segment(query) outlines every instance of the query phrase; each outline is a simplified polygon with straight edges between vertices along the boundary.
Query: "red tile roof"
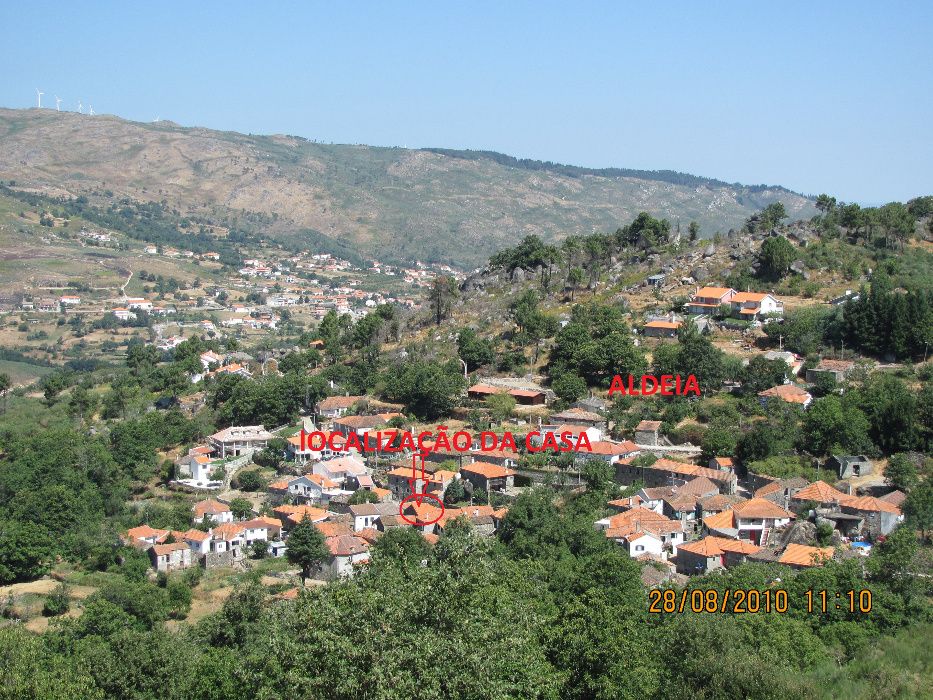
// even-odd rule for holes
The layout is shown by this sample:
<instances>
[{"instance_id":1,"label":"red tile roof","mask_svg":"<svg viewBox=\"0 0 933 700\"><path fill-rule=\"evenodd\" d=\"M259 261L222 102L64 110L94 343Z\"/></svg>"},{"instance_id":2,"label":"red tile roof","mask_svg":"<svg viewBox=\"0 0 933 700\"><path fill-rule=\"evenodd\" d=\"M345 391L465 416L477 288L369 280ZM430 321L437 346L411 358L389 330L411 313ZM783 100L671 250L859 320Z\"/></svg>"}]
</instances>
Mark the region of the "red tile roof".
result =
<instances>
[{"instance_id":1,"label":"red tile roof","mask_svg":"<svg viewBox=\"0 0 933 700\"><path fill-rule=\"evenodd\" d=\"M476 462L461 466L461 471L477 474L487 479L491 479L504 478L515 475L515 471L502 466L483 462Z\"/></svg>"},{"instance_id":2,"label":"red tile roof","mask_svg":"<svg viewBox=\"0 0 933 700\"><path fill-rule=\"evenodd\" d=\"M778 560L778 563L796 566L822 566L824 562L832 559L835 550L831 547L822 548L793 543L788 545L784 552Z\"/></svg>"}]
</instances>

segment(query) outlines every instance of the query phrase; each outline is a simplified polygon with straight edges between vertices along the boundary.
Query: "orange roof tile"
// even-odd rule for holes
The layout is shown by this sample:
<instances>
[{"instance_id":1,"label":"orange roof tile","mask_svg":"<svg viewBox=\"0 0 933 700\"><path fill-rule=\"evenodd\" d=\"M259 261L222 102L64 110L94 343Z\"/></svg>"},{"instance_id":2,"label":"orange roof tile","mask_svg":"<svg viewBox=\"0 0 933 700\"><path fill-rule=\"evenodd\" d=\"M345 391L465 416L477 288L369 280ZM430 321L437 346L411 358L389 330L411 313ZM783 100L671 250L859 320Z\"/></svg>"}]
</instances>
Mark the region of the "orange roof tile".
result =
<instances>
[{"instance_id":1,"label":"orange roof tile","mask_svg":"<svg viewBox=\"0 0 933 700\"><path fill-rule=\"evenodd\" d=\"M144 524L137 527L131 528L127 531L127 536L133 539L147 539L151 537L155 537L159 538L167 536L169 531L167 530L158 530L151 527L147 524Z\"/></svg>"},{"instance_id":2,"label":"orange roof tile","mask_svg":"<svg viewBox=\"0 0 933 700\"><path fill-rule=\"evenodd\" d=\"M720 298L730 292L735 291L730 288L710 287L703 287L694 293L694 298Z\"/></svg>"},{"instance_id":3,"label":"orange roof tile","mask_svg":"<svg viewBox=\"0 0 933 700\"><path fill-rule=\"evenodd\" d=\"M703 518L703 525L709 529L736 529L735 515L732 509L727 509L718 513L712 514Z\"/></svg>"},{"instance_id":4,"label":"orange roof tile","mask_svg":"<svg viewBox=\"0 0 933 700\"><path fill-rule=\"evenodd\" d=\"M773 518L794 518L793 514L769 500L761 498L754 498L734 505L733 510L739 518L746 519Z\"/></svg>"},{"instance_id":5,"label":"orange roof tile","mask_svg":"<svg viewBox=\"0 0 933 700\"><path fill-rule=\"evenodd\" d=\"M213 499L208 499L196 503L193 507L194 512L196 517L200 518L206 515L222 514L220 513L230 512L230 507L226 504Z\"/></svg>"},{"instance_id":6,"label":"orange roof tile","mask_svg":"<svg viewBox=\"0 0 933 700\"><path fill-rule=\"evenodd\" d=\"M792 495L792 500L805 501L814 501L820 503L828 503L842 500L843 499L849 497L823 481L816 481Z\"/></svg>"},{"instance_id":7,"label":"orange roof tile","mask_svg":"<svg viewBox=\"0 0 933 700\"><path fill-rule=\"evenodd\" d=\"M822 566L825 561L832 559L835 550L831 547L822 548L793 543L788 545L784 552L778 560L778 563L796 566Z\"/></svg>"},{"instance_id":8,"label":"orange roof tile","mask_svg":"<svg viewBox=\"0 0 933 700\"><path fill-rule=\"evenodd\" d=\"M708 536L700 540L683 544L678 546L678 551L686 551L700 556L709 557L719 556L726 552L731 552L741 554L752 554L760 550L760 547L749 542L712 536Z\"/></svg>"},{"instance_id":9,"label":"orange roof tile","mask_svg":"<svg viewBox=\"0 0 933 700\"><path fill-rule=\"evenodd\" d=\"M480 475L487 479L504 478L515 475L515 471L498 465L482 462L476 462L462 466L460 470Z\"/></svg>"},{"instance_id":10,"label":"orange roof tile","mask_svg":"<svg viewBox=\"0 0 933 700\"><path fill-rule=\"evenodd\" d=\"M871 512L886 512L900 515L902 511L895 505L886 501L874 497L868 496L860 497L844 495L841 501L841 505L846 508L850 508L856 510Z\"/></svg>"},{"instance_id":11,"label":"orange roof tile","mask_svg":"<svg viewBox=\"0 0 933 700\"><path fill-rule=\"evenodd\" d=\"M805 403L813 397L805 390L793 384L784 384L767 389L757 394L762 397L770 397L779 398L784 401L792 403Z\"/></svg>"}]
</instances>

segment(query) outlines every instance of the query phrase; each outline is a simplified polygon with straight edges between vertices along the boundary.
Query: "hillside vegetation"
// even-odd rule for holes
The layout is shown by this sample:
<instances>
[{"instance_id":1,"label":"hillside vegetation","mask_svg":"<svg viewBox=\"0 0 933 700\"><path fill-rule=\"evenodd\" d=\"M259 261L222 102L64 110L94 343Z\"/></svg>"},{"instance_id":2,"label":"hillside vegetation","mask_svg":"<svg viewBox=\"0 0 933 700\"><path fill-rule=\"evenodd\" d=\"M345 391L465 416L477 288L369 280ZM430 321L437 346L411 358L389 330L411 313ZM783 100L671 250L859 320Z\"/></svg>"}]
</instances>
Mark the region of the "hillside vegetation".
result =
<instances>
[{"instance_id":1,"label":"hillside vegetation","mask_svg":"<svg viewBox=\"0 0 933 700\"><path fill-rule=\"evenodd\" d=\"M17 187L55 196L87 196L100 207L125 196L144 202L163 202L186 215L311 245L323 237L343 240L364 254L388 262L416 259L473 267L485 261L491 253L532 233L548 241L599 230L613 230L643 210L678 224L696 220L706 236L740 226L751 213L780 200L793 218L815 214L812 200L779 187L747 187L668 171L594 170L516 159L494 153L322 144L291 136L256 136L179 126L171 122L135 123L112 117L50 111L1 109L0 114L0 179L14 181Z\"/></svg>"}]
</instances>

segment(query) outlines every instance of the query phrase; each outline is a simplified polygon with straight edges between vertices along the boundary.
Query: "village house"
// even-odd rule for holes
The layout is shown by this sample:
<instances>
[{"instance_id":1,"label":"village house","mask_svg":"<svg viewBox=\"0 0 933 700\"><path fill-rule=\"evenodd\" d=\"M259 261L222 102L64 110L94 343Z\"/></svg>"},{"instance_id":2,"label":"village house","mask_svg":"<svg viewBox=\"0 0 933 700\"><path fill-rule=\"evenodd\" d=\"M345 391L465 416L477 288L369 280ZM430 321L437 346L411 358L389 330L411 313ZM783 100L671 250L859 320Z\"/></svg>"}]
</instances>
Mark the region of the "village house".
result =
<instances>
[{"instance_id":1,"label":"village house","mask_svg":"<svg viewBox=\"0 0 933 700\"><path fill-rule=\"evenodd\" d=\"M233 522L233 514L230 508L227 504L217 500L210 499L200 501L193 506L193 524L197 525L203 522L205 516L215 523L220 524L229 523Z\"/></svg>"},{"instance_id":2,"label":"village house","mask_svg":"<svg viewBox=\"0 0 933 700\"><path fill-rule=\"evenodd\" d=\"M762 405L766 406L769 401L773 399L777 399L788 403L800 405L804 409L808 408L813 399L812 395L804 389L794 384L783 384L765 390L758 393L759 399Z\"/></svg>"},{"instance_id":3,"label":"village house","mask_svg":"<svg viewBox=\"0 0 933 700\"><path fill-rule=\"evenodd\" d=\"M179 473L183 475L187 474L194 483L201 485L208 484L211 480L211 476L216 468L212 459L208 456L204 454L190 454L180 459L178 464L179 468Z\"/></svg>"},{"instance_id":4,"label":"village house","mask_svg":"<svg viewBox=\"0 0 933 700\"><path fill-rule=\"evenodd\" d=\"M798 376L804 364L802 359L794 353L788 351L772 350L764 353L764 358L769 361L782 360L787 364L790 376Z\"/></svg>"},{"instance_id":5,"label":"village house","mask_svg":"<svg viewBox=\"0 0 933 700\"><path fill-rule=\"evenodd\" d=\"M590 450L586 450L584 446L574 452L577 460L599 460L611 464L618 464L627 459L632 459L641 453L639 447L630 441L626 440L621 442L609 441L602 441L591 443Z\"/></svg>"},{"instance_id":6,"label":"village house","mask_svg":"<svg viewBox=\"0 0 933 700\"><path fill-rule=\"evenodd\" d=\"M839 479L864 476L873 473L872 461L867 456L861 455L832 455L826 463L826 468L835 472Z\"/></svg>"},{"instance_id":7,"label":"village house","mask_svg":"<svg viewBox=\"0 0 933 700\"><path fill-rule=\"evenodd\" d=\"M748 500L734 504L732 508L704 518L703 523L704 530L711 534L734 539L748 540L758 545L765 545L775 529L785 527L795 517L793 513L768 500L761 498L753 498Z\"/></svg>"},{"instance_id":8,"label":"village house","mask_svg":"<svg viewBox=\"0 0 933 700\"><path fill-rule=\"evenodd\" d=\"M360 438L364 437L367 433L379 430L388 426L390 420L397 417L404 418L402 414L393 412L370 415L345 415L340 418L334 419L332 425L333 430L339 432L345 437L355 434Z\"/></svg>"},{"instance_id":9,"label":"village house","mask_svg":"<svg viewBox=\"0 0 933 700\"><path fill-rule=\"evenodd\" d=\"M471 505L460 508L452 507L447 508L436 524L435 529L437 533L442 533L449 523L461 519L469 523L473 533L484 536L490 536L494 534L500 522L507 512L507 508L498 510L488 505Z\"/></svg>"},{"instance_id":10,"label":"village house","mask_svg":"<svg viewBox=\"0 0 933 700\"><path fill-rule=\"evenodd\" d=\"M553 424L562 424L585 427L596 427L604 430L606 419L598 413L580 408L575 407L550 415L549 422Z\"/></svg>"},{"instance_id":11,"label":"village house","mask_svg":"<svg viewBox=\"0 0 933 700\"><path fill-rule=\"evenodd\" d=\"M675 338L679 329L682 324L680 321L673 321L661 319L649 320L644 326L643 330L645 337L666 338Z\"/></svg>"},{"instance_id":12,"label":"village house","mask_svg":"<svg viewBox=\"0 0 933 700\"><path fill-rule=\"evenodd\" d=\"M271 495L278 496L280 501L288 501L300 504L309 504L326 506L332 498L348 492L342 490L339 483L321 474L315 474L311 473L289 479L280 479L269 484L268 490Z\"/></svg>"},{"instance_id":13,"label":"village house","mask_svg":"<svg viewBox=\"0 0 933 700\"><path fill-rule=\"evenodd\" d=\"M903 521L903 515L899 507L880 499L869 496L847 496L839 505L839 511L844 514L858 516L862 521L859 530L860 534L873 539L883 535L887 535ZM833 515L827 515L827 519L833 519Z\"/></svg>"},{"instance_id":14,"label":"village house","mask_svg":"<svg viewBox=\"0 0 933 700\"><path fill-rule=\"evenodd\" d=\"M474 462L461 466L461 476L476 488L488 491L502 491L511 490L514 486L515 471L511 469L494 464L482 462Z\"/></svg>"},{"instance_id":15,"label":"village house","mask_svg":"<svg viewBox=\"0 0 933 700\"><path fill-rule=\"evenodd\" d=\"M737 292L733 289L729 288L707 287L700 288L698 287L685 307L688 313L706 315L716 315L723 304L729 304Z\"/></svg>"},{"instance_id":16,"label":"village house","mask_svg":"<svg viewBox=\"0 0 933 700\"><path fill-rule=\"evenodd\" d=\"M503 393L507 394L515 398L516 402L521 405L544 405L546 402L546 392L535 389L508 389L508 388L479 383L468 388L467 393L468 398L476 400L484 400L490 396Z\"/></svg>"},{"instance_id":17,"label":"village house","mask_svg":"<svg viewBox=\"0 0 933 700\"><path fill-rule=\"evenodd\" d=\"M169 530L161 530L155 529L146 524L144 524L136 527L131 528L127 531L125 541L129 544L137 547L153 545L164 541L169 534Z\"/></svg>"},{"instance_id":18,"label":"village house","mask_svg":"<svg viewBox=\"0 0 933 700\"><path fill-rule=\"evenodd\" d=\"M678 548L684 541L683 527L681 523L670 519L652 510L641 507L635 507L596 522L595 526L598 531L604 532L605 536L623 546L632 558L649 554L666 560L669 556L676 555Z\"/></svg>"},{"instance_id":19,"label":"village house","mask_svg":"<svg viewBox=\"0 0 933 700\"><path fill-rule=\"evenodd\" d=\"M733 314L745 320L757 320L765 316L782 316L784 311L783 303L769 293L738 292L729 299Z\"/></svg>"},{"instance_id":20,"label":"village house","mask_svg":"<svg viewBox=\"0 0 933 700\"><path fill-rule=\"evenodd\" d=\"M263 449L274 436L266 430L262 424L253 426L232 426L219 431L208 438L209 443L222 458L233 456L238 456L245 453Z\"/></svg>"},{"instance_id":21,"label":"village house","mask_svg":"<svg viewBox=\"0 0 933 700\"><path fill-rule=\"evenodd\" d=\"M732 457L712 457L708 464L709 468L724 471L734 471L735 465Z\"/></svg>"},{"instance_id":22,"label":"village house","mask_svg":"<svg viewBox=\"0 0 933 700\"><path fill-rule=\"evenodd\" d=\"M212 365L222 365L224 358L210 350L200 354L200 361L204 370L209 370Z\"/></svg>"},{"instance_id":23,"label":"village house","mask_svg":"<svg viewBox=\"0 0 933 700\"><path fill-rule=\"evenodd\" d=\"M148 551L152 565L158 572L168 572L176 570L188 568L192 565L191 551L187 543L183 542L176 542L167 544L156 544L151 546Z\"/></svg>"},{"instance_id":24,"label":"village house","mask_svg":"<svg viewBox=\"0 0 933 700\"><path fill-rule=\"evenodd\" d=\"M326 538L325 542L330 553L330 557L321 570L325 578L334 579L346 576L352 576L355 565L369 560L369 544L365 539L354 535L343 535L339 536Z\"/></svg>"},{"instance_id":25,"label":"village house","mask_svg":"<svg viewBox=\"0 0 933 700\"><path fill-rule=\"evenodd\" d=\"M399 508L398 503L389 502L387 503L367 503L352 505L349 507L350 513L353 518L353 531L358 532L367 528L375 528L381 516L395 516L399 514Z\"/></svg>"},{"instance_id":26,"label":"village house","mask_svg":"<svg viewBox=\"0 0 933 700\"><path fill-rule=\"evenodd\" d=\"M420 493L427 492L443 500L447 487L457 476L456 472L440 469L431 472L426 469L424 473L424 479L415 478L415 492ZM412 487L411 483L414 473L411 466L398 466L387 473L388 485L393 497L399 501L412 494Z\"/></svg>"},{"instance_id":27,"label":"village house","mask_svg":"<svg viewBox=\"0 0 933 700\"><path fill-rule=\"evenodd\" d=\"M639 445L656 446L659 444L659 432L662 425L661 421L643 420L635 427L635 443Z\"/></svg>"},{"instance_id":28,"label":"village house","mask_svg":"<svg viewBox=\"0 0 933 700\"><path fill-rule=\"evenodd\" d=\"M713 536L708 536L699 540L682 544L678 548L676 560L678 573L689 575L702 574L720 569L739 565L745 562L747 556L759 552L760 546L748 542Z\"/></svg>"},{"instance_id":29,"label":"village house","mask_svg":"<svg viewBox=\"0 0 933 700\"><path fill-rule=\"evenodd\" d=\"M316 408L316 412L319 418L326 419L330 419L339 418L343 416L357 403L365 399L365 396L347 396L333 396L325 398L318 402Z\"/></svg>"},{"instance_id":30,"label":"village house","mask_svg":"<svg viewBox=\"0 0 933 700\"><path fill-rule=\"evenodd\" d=\"M77 296L70 295L60 296L59 303L63 306L75 306L81 304L81 298Z\"/></svg>"},{"instance_id":31,"label":"village house","mask_svg":"<svg viewBox=\"0 0 933 700\"><path fill-rule=\"evenodd\" d=\"M286 439L287 445L287 458L301 465L315 461L320 461L333 459L347 453L343 448L346 442L345 438L341 435L328 436L328 440L322 441L319 437L312 441L307 435L317 429L312 425L310 430L306 429L306 435L304 447L302 449L302 441L300 433L291 436ZM356 452L355 448L350 452Z\"/></svg>"},{"instance_id":32,"label":"village house","mask_svg":"<svg viewBox=\"0 0 933 700\"><path fill-rule=\"evenodd\" d=\"M595 426L585 427L577 425L565 424L543 424L538 428L539 435L535 436L531 439L532 444L539 446L543 444L547 435L554 435L553 439L560 445L563 435L567 435L567 439L575 446L579 440L580 434L586 434L588 440L591 444L602 440L603 434L601 430Z\"/></svg>"},{"instance_id":33,"label":"village house","mask_svg":"<svg viewBox=\"0 0 933 700\"><path fill-rule=\"evenodd\" d=\"M150 311L153 307L153 302L144 298L127 298L125 302L128 309L133 310L139 310Z\"/></svg>"},{"instance_id":34,"label":"village house","mask_svg":"<svg viewBox=\"0 0 933 700\"><path fill-rule=\"evenodd\" d=\"M241 559L243 555L243 548L245 544L245 540L242 535L242 530L237 523L225 523L211 529L212 539L210 545L210 552L213 554L228 554L234 562Z\"/></svg>"},{"instance_id":35,"label":"village house","mask_svg":"<svg viewBox=\"0 0 933 700\"><path fill-rule=\"evenodd\" d=\"M330 515L329 511L308 505L304 505L282 504L272 509L273 517L277 519L286 529L289 529L307 517L312 523L320 522L328 519Z\"/></svg>"},{"instance_id":36,"label":"village house","mask_svg":"<svg viewBox=\"0 0 933 700\"><path fill-rule=\"evenodd\" d=\"M806 371L806 381L810 383L815 383L822 377L831 377L837 383L841 383L855 366L855 362L848 360L826 359L821 359L815 367L811 368Z\"/></svg>"},{"instance_id":37,"label":"village house","mask_svg":"<svg viewBox=\"0 0 933 700\"><path fill-rule=\"evenodd\" d=\"M738 481L734 473L671 460L666 458L660 458L650 465L640 466L634 464L632 458L629 457L616 461L616 479L619 484L629 485L641 480L647 487L682 485L691 479L702 476L707 478L719 487L720 492L731 495L735 493Z\"/></svg>"},{"instance_id":38,"label":"village house","mask_svg":"<svg viewBox=\"0 0 933 700\"><path fill-rule=\"evenodd\" d=\"M778 559L778 563L791 567L795 569L800 569L823 566L825 562L831 560L834 555L834 551L833 547L826 547L822 548L800 544L792 543L787 545L785 550Z\"/></svg>"},{"instance_id":39,"label":"village house","mask_svg":"<svg viewBox=\"0 0 933 700\"><path fill-rule=\"evenodd\" d=\"M487 450L479 449L477 450L472 450L466 454L469 461L476 461L485 462L515 469L518 465L518 452L503 450Z\"/></svg>"},{"instance_id":40,"label":"village house","mask_svg":"<svg viewBox=\"0 0 933 700\"><path fill-rule=\"evenodd\" d=\"M312 473L323 476L334 482L343 485L349 478L353 478L370 474L364 463L354 456L345 456L315 463L312 468Z\"/></svg>"},{"instance_id":41,"label":"village house","mask_svg":"<svg viewBox=\"0 0 933 700\"><path fill-rule=\"evenodd\" d=\"M192 555L199 558L210 551L210 545L212 538L211 533L192 528L184 533L182 539L187 545L191 551Z\"/></svg>"},{"instance_id":42,"label":"village house","mask_svg":"<svg viewBox=\"0 0 933 700\"><path fill-rule=\"evenodd\" d=\"M790 497L791 502L798 507L810 502L816 503L819 507L827 507L837 505L850 496L836 489L832 486L822 481L817 481L799 490Z\"/></svg>"},{"instance_id":43,"label":"village house","mask_svg":"<svg viewBox=\"0 0 933 700\"><path fill-rule=\"evenodd\" d=\"M131 311L124 307L117 307L112 310L113 315L119 320L124 321L131 320L135 320L137 317L135 313Z\"/></svg>"}]
</instances>

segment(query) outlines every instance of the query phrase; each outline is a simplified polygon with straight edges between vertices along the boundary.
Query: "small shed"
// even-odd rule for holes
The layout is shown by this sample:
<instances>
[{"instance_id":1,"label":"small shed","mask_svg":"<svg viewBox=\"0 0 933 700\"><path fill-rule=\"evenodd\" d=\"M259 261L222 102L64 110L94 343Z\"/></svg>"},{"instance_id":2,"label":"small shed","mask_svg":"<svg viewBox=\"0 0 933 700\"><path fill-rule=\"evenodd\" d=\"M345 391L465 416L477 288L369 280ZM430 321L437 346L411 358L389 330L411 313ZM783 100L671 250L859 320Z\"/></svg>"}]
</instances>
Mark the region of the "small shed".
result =
<instances>
[{"instance_id":1,"label":"small shed","mask_svg":"<svg viewBox=\"0 0 933 700\"><path fill-rule=\"evenodd\" d=\"M872 473L873 469L872 464L869 458L863 455L832 455L827 462L827 468L835 470L840 479L852 477L864 476Z\"/></svg>"}]
</instances>

